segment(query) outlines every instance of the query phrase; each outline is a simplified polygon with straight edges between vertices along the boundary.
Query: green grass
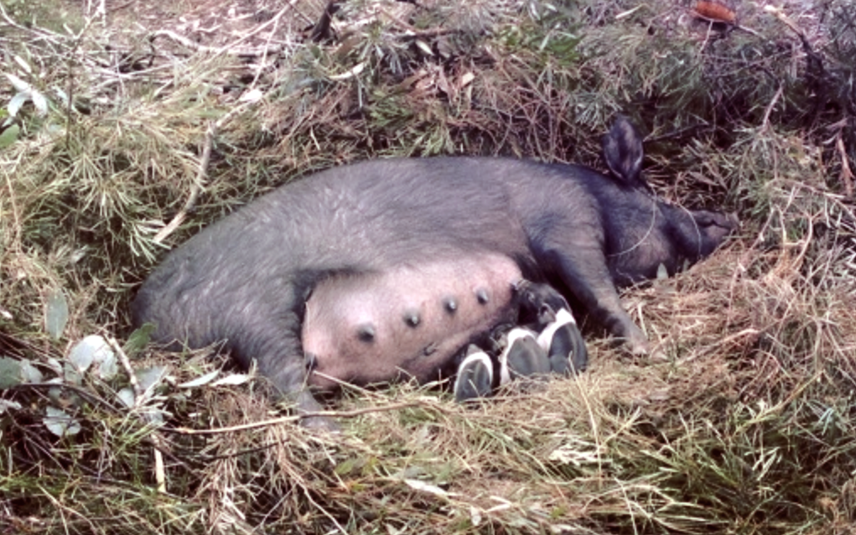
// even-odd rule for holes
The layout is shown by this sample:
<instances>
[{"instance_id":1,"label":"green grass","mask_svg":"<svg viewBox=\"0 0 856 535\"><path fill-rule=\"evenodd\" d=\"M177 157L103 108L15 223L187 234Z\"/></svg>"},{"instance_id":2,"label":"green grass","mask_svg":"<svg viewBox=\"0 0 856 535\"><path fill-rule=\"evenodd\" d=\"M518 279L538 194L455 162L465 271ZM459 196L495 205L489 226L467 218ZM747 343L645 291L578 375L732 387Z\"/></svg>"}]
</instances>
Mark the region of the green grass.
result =
<instances>
[{"instance_id":1,"label":"green grass","mask_svg":"<svg viewBox=\"0 0 856 535\"><path fill-rule=\"evenodd\" d=\"M104 20L72 3L6 1L0 26L5 73L13 74L46 99L45 114L28 97L0 147L0 358L19 384L0 391L0 527L11 533L622 533L847 534L856 520L856 454L853 450L856 335L856 216L844 161L854 170L852 63L856 32L845 1L785 5L784 11L822 61L823 72L809 71L798 36L774 16L750 5L740 7L740 22L758 33L711 34L680 6L614 2L573 5L442 1L421 6L365 0L345 3L337 17L337 38L326 44L306 43L297 30L320 14L320 6L301 3L285 8L273 34L259 33L251 12L156 2L111 11ZM316 435L297 426L288 409L271 405L262 378L234 386L179 386L216 369L235 372L213 349L175 355L152 350L130 333L127 306L136 288L163 254L206 225L268 190L313 170L371 157L452 154L514 155L552 161L577 161L598 167L599 136L617 110L632 117L648 137L645 167L657 192L673 202L735 211L743 223L736 237L716 255L675 278L627 291L623 300L656 349L652 358L630 357L587 324L592 367L576 381L554 381L541 390L508 393L470 410L454 404L447 392L406 384L378 390L351 389L329 406L344 415L341 436ZM91 370L79 382L64 368L76 343L92 334L116 338L131 360L108 379ZM154 368L166 373L133 408L119 399L131 385L128 374ZM59 438L44 424L49 409L72 417L80 432ZM20 88L1 76L2 121ZM51 385L23 381L23 360L34 365ZM174 31L208 48L188 45L156 30ZM48 313L59 324L56 338L44 326ZM230 53L240 46L258 51L252 58Z\"/></svg>"}]
</instances>

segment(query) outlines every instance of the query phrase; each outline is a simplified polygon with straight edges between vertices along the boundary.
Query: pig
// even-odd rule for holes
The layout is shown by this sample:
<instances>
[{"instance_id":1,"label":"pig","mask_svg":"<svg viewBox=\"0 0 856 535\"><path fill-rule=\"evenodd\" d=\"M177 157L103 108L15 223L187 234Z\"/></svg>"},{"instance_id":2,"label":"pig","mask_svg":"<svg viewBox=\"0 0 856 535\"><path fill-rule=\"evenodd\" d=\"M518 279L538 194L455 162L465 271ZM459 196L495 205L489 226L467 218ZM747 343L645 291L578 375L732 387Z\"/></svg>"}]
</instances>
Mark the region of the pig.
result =
<instances>
[{"instance_id":1,"label":"pig","mask_svg":"<svg viewBox=\"0 0 856 535\"><path fill-rule=\"evenodd\" d=\"M479 400L492 394L494 378L493 368L494 364L488 354L475 345L469 345L466 356L457 369L454 385L455 399L460 403Z\"/></svg>"},{"instance_id":2,"label":"pig","mask_svg":"<svg viewBox=\"0 0 856 535\"><path fill-rule=\"evenodd\" d=\"M515 323L517 316L515 287L522 283L520 267L510 257L493 253L463 252L448 259L427 258L418 264L396 266L380 273L344 274L330 276L316 285L306 303L301 335L303 351L311 371L307 382L315 388L331 389L341 382L363 385L387 381L394 378L413 378L422 383L442 378L451 358L471 342L476 342L497 325Z\"/></svg>"},{"instance_id":3,"label":"pig","mask_svg":"<svg viewBox=\"0 0 856 535\"><path fill-rule=\"evenodd\" d=\"M664 202L641 186L642 141L634 127L621 116L606 136L605 155L610 176L583 166L486 157L447 157L373 160L329 169L287 184L204 229L168 255L142 285L130 307L133 324L154 323L154 340L175 347L200 347L221 341L243 367L255 360L260 371L305 414L322 408L310 390L312 366L324 366L322 355L307 359L301 341L302 325L314 289L324 293L324 287L390 281L407 270L429 263L441 271L448 266L498 262L480 277L499 273L499 279L484 281L483 286L498 293L508 281L510 259L525 279L549 284L580 305L635 352L647 352L647 338L621 306L616 288L655 277L661 264L672 274L686 262L692 263L712 253L734 228L737 220L725 214L701 210L693 211ZM423 292L440 301L447 295L444 281L425 278ZM309 425L324 425L321 420L305 419ZM319 318L336 313L318 310Z\"/></svg>"},{"instance_id":4,"label":"pig","mask_svg":"<svg viewBox=\"0 0 856 535\"><path fill-rule=\"evenodd\" d=\"M546 354L552 372L559 375L569 376L584 371L588 363L588 353L567 300L553 288L545 284L534 284L528 281L519 281L515 286L518 308L535 320L531 328L538 333L536 341Z\"/></svg>"},{"instance_id":5,"label":"pig","mask_svg":"<svg viewBox=\"0 0 856 535\"><path fill-rule=\"evenodd\" d=\"M498 362L500 370L500 385L509 384L512 380L522 377L533 377L545 378L551 371L551 363L545 350L537 341L535 333L526 327L514 327L505 336L506 340L505 347L498 356Z\"/></svg>"}]
</instances>

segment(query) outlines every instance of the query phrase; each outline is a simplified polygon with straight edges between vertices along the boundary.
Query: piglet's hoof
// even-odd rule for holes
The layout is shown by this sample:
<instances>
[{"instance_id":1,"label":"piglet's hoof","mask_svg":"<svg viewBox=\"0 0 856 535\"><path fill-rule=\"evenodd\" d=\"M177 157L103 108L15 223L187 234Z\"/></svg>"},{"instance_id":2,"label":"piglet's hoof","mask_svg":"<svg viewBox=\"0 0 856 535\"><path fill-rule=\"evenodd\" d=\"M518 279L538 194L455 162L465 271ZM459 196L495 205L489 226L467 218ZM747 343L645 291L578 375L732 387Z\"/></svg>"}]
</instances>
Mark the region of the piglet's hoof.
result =
<instances>
[{"instance_id":1,"label":"piglet's hoof","mask_svg":"<svg viewBox=\"0 0 856 535\"><path fill-rule=\"evenodd\" d=\"M544 378L550 373L550 362L545 351L538 343L533 332L528 329L519 327L511 330L507 337L507 346L499 356L500 372L500 384L506 384L515 379L523 377Z\"/></svg>"},{"instance_id":2,"label":"piglet's hoof","mask_svg":"<svg viewBox=\"0 0 856 535\"><path fill-rule=\"evenodd\" d=\"M538 342L547 354L552 372L564 376L570 376L585 370L588 363L588 353L582 336L572 315L568 309L562 308L555 313L555 320L549 323L543 331L538 335Z\"/></svg>"},{"instance_id":3,"label":"piglet's hoof","mask_svg":"<svg viewBox=\"0 0 856 535\"><path fill-rule=\"evenodd\" d=\"M476 400L488 396L492 393L493 373L493 366L488 354L471 345L468 349L468 355L459 366L454 387L455 398L458 403Z\"/></svg>"},{"instance_id":4,"label":"piglet's hoof","mask_svg":"<svg viewBox=\"0 0 856 535\"><path fill-rule=\"evenodd\" d=\"M646 356L651 352L649 343L646 337L640 332L638 336L632 336L625 339L626 346L634 356Z\"/></svg>"}]
</instances>

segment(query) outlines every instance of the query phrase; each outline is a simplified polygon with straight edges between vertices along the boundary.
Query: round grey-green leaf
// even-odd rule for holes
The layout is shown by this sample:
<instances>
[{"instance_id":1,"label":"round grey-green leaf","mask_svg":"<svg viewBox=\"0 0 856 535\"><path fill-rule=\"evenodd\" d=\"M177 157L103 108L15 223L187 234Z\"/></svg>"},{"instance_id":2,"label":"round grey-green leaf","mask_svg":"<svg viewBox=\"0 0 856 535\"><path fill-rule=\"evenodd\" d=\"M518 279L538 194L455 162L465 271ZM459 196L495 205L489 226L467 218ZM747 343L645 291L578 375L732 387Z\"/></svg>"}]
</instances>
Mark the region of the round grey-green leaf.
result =
<instances>
[{"instance_id":1,"label":"round grey-green leaf","mask_svg":"<svg viewBox=\"0 0 856 535\"><path fill-rule=\"evenodd\" d=\"M67 300L64 294L61 290L56 290L49 295L47 299L45 314L45 325L47 333L54 339L59 339L67 323L69 311Z\"/></svg>"},{"instance_id":2,"label":"round grey-green leaf","mask_svg":"<svg viewBox=\"0 0 856 535\"><path fill-rule=\"evenodd\" d=\"M75 435L81 431L81 427L77 420L72 417L65 412L54 407L47 407L46 412L46 416L43 420L44 424L50 432L60 437L67 436L71 436Z\"/></svg>"},{"instance_id":3,"label":"round grey-green leaf","mask_svg":"<svg viewBox=\"0 0 856 535\"><path fill-rule=\"evenodd\" d=\"M136 374L139 385L143 391L147 391L157 385L163 378L166 374L166 367L162 366L155 366L147 369L137 371Z\"/></svg>"},{"instance_id":4,"label":"round grey-green leaf","mask_svg":"<svg viewBox=\"0 0 856 535\"><path fill-rule=\"evenodd\" d=\"M25 382L24 380L21 362L15 359L7 357L0 357L0 389L7 389Z\"/></svg>"},{"instance_id":5,"label":"round grey-green leaf","mask_svg":"<svg viewBox=\"0 0 856 535\"><path fill-rule=\"evenodd\" d=\"M81 372L88 370L93 363L97 364L100 376L105 379L109 379L116 375L116 359L115 354L105 339L98 335L89 335L84 338L73 347L68 358L77 368Z\"/></svg>"},{"instance_id":6,"label":"round grey-green leaf","mask_svg":"<svg viewBox=\"0 0 856 535\"><path fill-rule=\"evenodd\" d=\"M129 408L133 408L135 404L135 396L134 391L129 387L127 387L122 389L117 392L117 396L124 405Z\"/></svg>"},{"instance_id":7,"label":"round grey-green leaf","mask_svg":"<svg viewBox=\"0 0 856 535\"><path fill-rule=\"evenodd\" d=\"M22 376L25 382L29 384L34 383L40 383L44 381L44 377L40 370L37 369L30 361L26 360L21 360L21 368Z\"/></svg>"}]
</instances>

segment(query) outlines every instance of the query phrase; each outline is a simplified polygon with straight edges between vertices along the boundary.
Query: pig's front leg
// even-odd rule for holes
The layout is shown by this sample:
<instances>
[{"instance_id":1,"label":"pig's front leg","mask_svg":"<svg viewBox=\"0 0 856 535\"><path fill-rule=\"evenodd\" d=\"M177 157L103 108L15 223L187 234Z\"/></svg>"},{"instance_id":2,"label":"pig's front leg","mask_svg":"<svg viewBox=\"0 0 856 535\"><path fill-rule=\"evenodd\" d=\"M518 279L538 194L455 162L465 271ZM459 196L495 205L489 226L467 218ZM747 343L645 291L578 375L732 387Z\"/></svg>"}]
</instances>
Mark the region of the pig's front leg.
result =
<instances>
[{"instance_id":1,"label":"pig's front leg","mask_svg":"<svg viewBox=\"0 0 856 535\"><path fill-rule=\"evenodd\" d=\"M562 281L588 311L615 336L624 340L634 354L646 354L649 350L647 338L640 328L636 325L621 305L618 294L611 277L601 247L569 244L564 246L549 248L545 255L545 267L560 277Z\"/></svg>"}]
</instances>

